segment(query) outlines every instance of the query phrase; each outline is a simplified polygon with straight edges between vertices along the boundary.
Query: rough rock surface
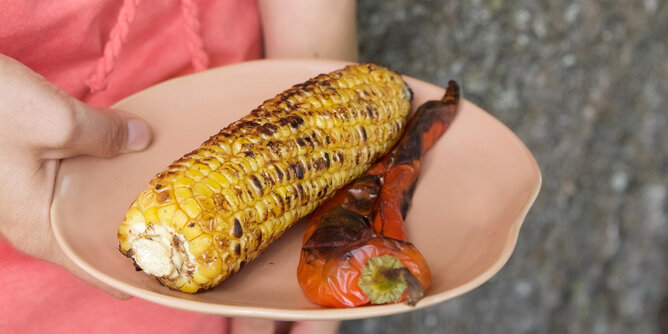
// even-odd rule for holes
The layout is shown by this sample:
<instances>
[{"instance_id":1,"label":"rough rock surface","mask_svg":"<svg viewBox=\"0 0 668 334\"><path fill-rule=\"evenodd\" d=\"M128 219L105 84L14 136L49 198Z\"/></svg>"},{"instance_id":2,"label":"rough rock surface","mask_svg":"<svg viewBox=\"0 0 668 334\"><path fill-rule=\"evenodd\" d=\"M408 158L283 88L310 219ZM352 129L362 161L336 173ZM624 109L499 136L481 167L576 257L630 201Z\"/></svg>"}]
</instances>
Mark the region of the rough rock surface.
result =
<instances>
[{"instance_id":1,"label":"rough rock surface","mask_svg":"<svg viewBox=\"0 0 668 334\"><path fill-rule=\"evenodd\" d=\"M465 97L484 108L512 129L525 142L538 161L544 178L542 190L520 233L517 248L506 266L493 278L475 291L433 307L395 316L344 322L340 333L668 333L668 46L668 2L659 0L555 1L519 1L485 0L457 1L359 0L358 12L361 60L384 64L401 72L442 86L451 78L461 82Z\"/></svg>"}]
</instances>

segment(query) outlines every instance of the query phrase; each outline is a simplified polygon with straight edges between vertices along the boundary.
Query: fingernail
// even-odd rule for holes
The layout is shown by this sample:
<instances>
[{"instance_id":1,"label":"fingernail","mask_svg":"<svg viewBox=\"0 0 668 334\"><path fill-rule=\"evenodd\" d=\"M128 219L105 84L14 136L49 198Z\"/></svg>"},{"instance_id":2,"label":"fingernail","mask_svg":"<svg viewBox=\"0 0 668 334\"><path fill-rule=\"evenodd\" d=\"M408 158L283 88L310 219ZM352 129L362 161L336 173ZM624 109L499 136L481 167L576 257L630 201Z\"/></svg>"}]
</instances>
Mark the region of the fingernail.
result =
<instances>
[{"instance_id":1,"label":"fingernail","mask_svg":"<svg viewBox=\"0 0 668 334\"><path fill-rule=\"evenodd\" d=\"M151 138L151 132L147 124L143 121L136 119L131 118L127 122L128 132L126 149L129 151L140 151L146 148L150 144Z\"/></svg>"}]
</instances>

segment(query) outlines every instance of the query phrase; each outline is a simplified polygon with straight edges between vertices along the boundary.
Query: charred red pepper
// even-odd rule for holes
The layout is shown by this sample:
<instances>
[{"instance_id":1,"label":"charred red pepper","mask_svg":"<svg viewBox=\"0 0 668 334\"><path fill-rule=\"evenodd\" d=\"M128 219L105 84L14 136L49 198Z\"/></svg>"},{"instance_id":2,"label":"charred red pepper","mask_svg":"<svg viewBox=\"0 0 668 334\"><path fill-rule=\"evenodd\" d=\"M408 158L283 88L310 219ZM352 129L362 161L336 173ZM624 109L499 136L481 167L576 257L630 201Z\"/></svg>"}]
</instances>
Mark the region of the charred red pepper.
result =
<instances>
[{"instance_id":1,"label":"charred red pepper","mask_svg":"<svg viewBox=\"0 0 668 334\"><path fill-rule=\"evenodd\" d=\"M308 225L304 238L298 270L298 278L301 288L310 300L320 305L332 307L354 307L370 303L379 304L405 301L412 306L422 298L431 283L431 273L424 258L412 243L407 241L404 221L418 178L421 158L447 129L456 115L459 98L459 89L455 81L450 81L442 100L427 102L420 106L409 122L402 138L392 151L369 169L365 175L357 179L306 218Z\"/></svg>"}]
</instances>

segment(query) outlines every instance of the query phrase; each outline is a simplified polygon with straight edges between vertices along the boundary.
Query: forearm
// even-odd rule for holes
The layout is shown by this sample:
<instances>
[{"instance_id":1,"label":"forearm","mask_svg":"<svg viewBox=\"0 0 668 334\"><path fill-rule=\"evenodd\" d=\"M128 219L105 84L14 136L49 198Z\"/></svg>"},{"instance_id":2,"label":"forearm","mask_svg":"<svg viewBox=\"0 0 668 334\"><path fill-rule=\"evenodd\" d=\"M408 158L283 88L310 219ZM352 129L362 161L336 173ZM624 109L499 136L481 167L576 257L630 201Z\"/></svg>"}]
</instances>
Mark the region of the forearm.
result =
<instances>
[{"instance_id":1,"label":"forearm","mask_svg":"<svg viewBox=\"0 0 668 334\"><path fill-rule=\"evenodd\" d=\"M270 58L323 58L356 61L358 56L358 51L356 27L356 2L352 0L259 0L264 41L265 57Z\"/></svg>"}]
</instances>

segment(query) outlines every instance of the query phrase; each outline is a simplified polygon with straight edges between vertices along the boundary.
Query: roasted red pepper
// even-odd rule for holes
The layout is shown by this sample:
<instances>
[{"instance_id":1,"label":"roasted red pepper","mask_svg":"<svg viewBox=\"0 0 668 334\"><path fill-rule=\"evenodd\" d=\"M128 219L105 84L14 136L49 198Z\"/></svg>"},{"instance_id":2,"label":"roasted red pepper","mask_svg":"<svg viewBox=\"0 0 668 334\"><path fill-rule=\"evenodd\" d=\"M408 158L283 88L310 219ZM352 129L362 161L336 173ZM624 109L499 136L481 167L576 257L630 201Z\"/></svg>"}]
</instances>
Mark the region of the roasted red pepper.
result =
<instances>
[{"instance_id":1,"label":"roasted red pepper","mask_svg":"<svg viewBox=\"0 0 668 334\"><path fill-rule=\"evenodd\" d=\"M412 306L422 298L431 283L431 273L424 258L413 244L407 241L404 221L419 174L420 160L446 130L456 115L459 98L459 89L455 81L450 81L445 94L441 100L427 102L420 106L409 122L402 138L392 151L368 170L366 174L356 180L306 218L308 225L304 238L298 270L298 278L301 288L310 300L322 306L335 307L354 307L370 303L379 304L405 301Z\"/></svg>"}]
</instances>

